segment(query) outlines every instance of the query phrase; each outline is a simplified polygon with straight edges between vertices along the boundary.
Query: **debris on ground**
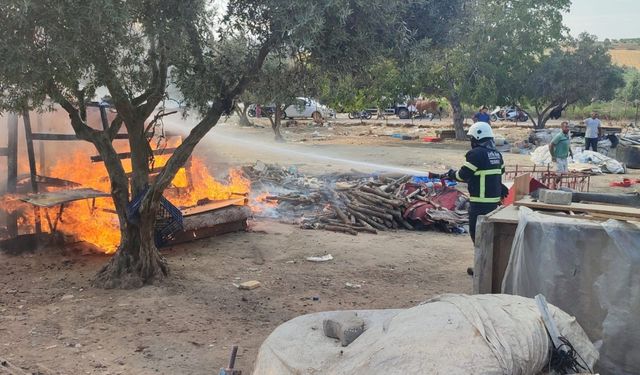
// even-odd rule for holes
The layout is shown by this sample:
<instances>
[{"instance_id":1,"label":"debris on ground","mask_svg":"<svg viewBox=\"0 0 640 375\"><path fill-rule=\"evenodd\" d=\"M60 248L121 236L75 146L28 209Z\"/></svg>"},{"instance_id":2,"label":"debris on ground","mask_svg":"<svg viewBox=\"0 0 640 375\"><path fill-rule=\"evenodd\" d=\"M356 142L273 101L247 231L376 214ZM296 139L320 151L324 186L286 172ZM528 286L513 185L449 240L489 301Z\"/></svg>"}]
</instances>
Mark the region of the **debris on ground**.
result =
<instances>
[{"instance_id":1,"label":"debris on ground","mask_svg":"<svg viewBox=\"0 0 640 375\"><path fill-rule=\"evenodd\" d=\"M334 259L332 255L330 254L326 254L328 255L320 256L311 256L306 258L306 260L313 262L324 262L329 261Z\"/></svg>"},{"instance_id":2,"label":"debris on ground","mask_svg":"<svg viewBox=\"0 0 640 375\"><path fill-rule=\"evenodd\" d=\"M243 290L252 290L260 287L261 285L262 284L258 281L256 280L253 280L249 281L243 282L239 284L233 284L238 286L237 287L237 288Z\"/></svg>"},{"instance_id":3,"label":"debris on ground","mask_svg":"<svg viewBox=\"0 0 640 375\"><path fill-rule=\"evenodd\" d=\"M408 175L390 176L365 174L357 172L310 177L302 175L293 167L286 168L276 165L267 165L259 161L255 166L244 167L243 171L252 181L252 192L268 192L256 197L257 206L255 210L257 216L286 217L296 217L303 229L320 229L354 235L365 233L377 234L378 231L401 229L412 230L423 230L433 227L449 232L464 233L468 218L467 207L468 197L454 187L455 182Z\"/></svg>"},{"instance_id":4,"label":"debris on ground","mask_svg":"<svg viewBox=\"0 0 640 375\"><path fill-rule=\"evenodd\" d=\"M630 187L636 184L640 184L640 179L635 179L623 178L622 181L615 181L611 182L609 186L614 187Z\"/></svg>"},{"instance_id":5,"label":"debris on ground","mask_svg":"<svg viewBox=\"0 0 640 375\"><path fill-rule=\"evenodd\" d=\"M570 171L589 172L596 174L606 173L617 174L622 174L626 172L623 165L615 159L594 151L588 150L582 150L574 153L573 158L568 158ZM548 165L552 163L552 158L550 154L548 145L547 145L536 148L531 155L531 160L537 165Z\"/></svg>"}]
</instances>

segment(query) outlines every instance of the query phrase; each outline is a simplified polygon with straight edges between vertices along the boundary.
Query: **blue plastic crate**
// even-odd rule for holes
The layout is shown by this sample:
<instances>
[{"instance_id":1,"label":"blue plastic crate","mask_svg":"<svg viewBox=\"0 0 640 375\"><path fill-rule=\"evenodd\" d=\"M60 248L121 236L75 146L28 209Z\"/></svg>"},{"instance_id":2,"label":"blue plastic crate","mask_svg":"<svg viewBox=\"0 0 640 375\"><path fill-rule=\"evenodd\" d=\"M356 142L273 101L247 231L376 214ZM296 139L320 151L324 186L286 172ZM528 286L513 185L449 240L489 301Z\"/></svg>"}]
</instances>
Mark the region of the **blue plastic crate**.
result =
<instances>
[{"instance_id":1,"label":"blue plastic crate","mask_svg":"<svg viewBox=\"0 0 640 375\"><path fill-rule=\"evenodd\" d=\"M175 233L183 229L183 217L181 211L163 196L160 199L160 206L156 213L156 221L154 227L154 242L157 247L161 247L165 245L174 237ZM148 188L136 196L127 206L127 216L129 220L134 223L139 223L139 211L142 200L148 190Z\"/></svg>"}]
</instances>

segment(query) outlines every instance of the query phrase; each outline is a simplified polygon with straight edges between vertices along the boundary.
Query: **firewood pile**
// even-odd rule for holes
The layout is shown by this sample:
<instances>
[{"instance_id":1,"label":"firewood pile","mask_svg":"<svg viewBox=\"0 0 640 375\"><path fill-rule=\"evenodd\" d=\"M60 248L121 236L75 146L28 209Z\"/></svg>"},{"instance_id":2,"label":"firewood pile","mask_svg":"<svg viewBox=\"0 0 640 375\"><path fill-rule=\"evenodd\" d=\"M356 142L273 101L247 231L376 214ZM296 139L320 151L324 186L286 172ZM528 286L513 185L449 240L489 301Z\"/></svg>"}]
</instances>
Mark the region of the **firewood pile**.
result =
<instances>
[{"instance_id":1,"label":"firewood pile","mask_svg":"<svg viewBox=\"0 0 640 375\"><path fill-rule=\"evenodd\" d=\"M466 209L467 197L455 188L447 186L440 181L433 182L417 181L411 176L375 176L358 172L339 174L328 174L316 177L309 177L301 174L294 168L288 168L259 162L255 165L242 168L244 173L252 180L252 192L266 192L260 199L275 210L275 217L295 217L303 229L319 229L356 235L360 233L377 233L381 231L404 229L409 230L419 230L435 227L451 232L463 232L463 225L468 222Z\"/></svg>"}]
</instances>

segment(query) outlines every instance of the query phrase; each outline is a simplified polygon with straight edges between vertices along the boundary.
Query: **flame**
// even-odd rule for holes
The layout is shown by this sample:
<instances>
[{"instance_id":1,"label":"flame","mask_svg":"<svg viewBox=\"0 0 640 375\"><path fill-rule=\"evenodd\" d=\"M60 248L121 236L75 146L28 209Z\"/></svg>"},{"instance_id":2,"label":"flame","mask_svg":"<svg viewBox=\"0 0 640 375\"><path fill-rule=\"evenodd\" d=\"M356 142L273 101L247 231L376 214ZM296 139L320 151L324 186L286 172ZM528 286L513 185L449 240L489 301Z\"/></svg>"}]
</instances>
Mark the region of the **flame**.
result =
<instances>
[{"instance_id":1,"label":"flame","mask_svg":"<svg viewBox=\"0 0 640 375\"><path fill-rule=\"evenodd\" d=\"M188 168L182 168L171 183L176 187L187 187L189 193L185 195L181 189L167 195L167 197L174 205L181 206L192 206L196 205L198 200L205 198L213 200L221 200L235 198L247 195L250 189L250 181L244 176L240 170L232 169L229 170L229 176L226 183L219 182L211 176L203 160L196 157L193 157Z\"/></svg>"},{"instance_id":2,"label":"flame","mask_svg":"<svg viewBox=\"0 0 640 375\"><path fill-rule=\"evenodd\" d=\"M95 245L108 254L116 252L120 239L119 222L111 197L96 198L95 206L91 200L76 201L65 205L61 220L57 226L58 230ZM172 182L172 189L165 190L165 196L177 207L194 206L201 199L220 200L249 195L250 181L246 179L240 170L231 169L226 183L215 180L210 174L203 160L193 156L187 168L181 168ZM86 152L78 151L72 154L63 155L50 169L47 175L68 180L105 192L111 191L106 169L103 163L92 163ZM154 167L161 167L165 165L170 155L155 156ZM54 207L47 210L51 221L55 220L59 207ZM46 209L42 214L43 231L50 230L45 215ZM131 170L131 160L121 160L126 172Z\"/></svg>"},{"instance_id":3,"label":"flame","mask_svg":"<svg viewBox=\"0 0 640 375\"><path fill-rule=\"evenodd\" d=\"M78 239L94 244L108 254L114 253L120 240L119 222L117 216L113 213L115 209L111 198L96 198L94 207L91 200L72 202L65 206L62 216L62 220L58 225L57 229L65 233L72 234ZM51 168L50 175L59 178L65 179L82 184L83 186L110 193L110 183L108 179L106 169L103 163L92 163L87 155L80 150L69 156L58 160ZM54 221L59 207L49 209L49 217ZM43 219L43 227L49 230L46 219Z\"/></svg>"},{"instance_id":4,"label":"flame","mask_svg":"<svg viewBox=\"0 0 640 375\"><path fill-rule=\"evenodd\" d=\"M250 205L251 210L255 214L260 214L269 211L278 207L278 200L272 200L266 199L272 195L267 192L268 193L262 193L253 198Z\"/></svg>"}]
</instances>

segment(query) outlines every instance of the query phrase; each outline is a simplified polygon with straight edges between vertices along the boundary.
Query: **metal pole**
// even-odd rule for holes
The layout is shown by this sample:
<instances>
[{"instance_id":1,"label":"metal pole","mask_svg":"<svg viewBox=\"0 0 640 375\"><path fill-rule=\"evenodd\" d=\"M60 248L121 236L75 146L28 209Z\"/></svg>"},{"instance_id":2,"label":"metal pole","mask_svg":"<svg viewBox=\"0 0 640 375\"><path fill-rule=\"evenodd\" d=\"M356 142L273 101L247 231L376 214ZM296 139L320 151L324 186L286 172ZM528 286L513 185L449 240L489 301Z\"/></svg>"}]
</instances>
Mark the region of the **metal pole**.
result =
<instances>
[{"instance_id":1,"label":"metal pole","mask_svg":"<svg viewBox=\"0 0 640 375\"><path fill-rule=\"evenodd\" d=\"M17 171L18 163L17 159L18 153L18 116L14 113L9 113L7 122L8 126L8 159L7 166L8 164L7 173L7 193L12 194L16 193L17 175ZM14 238L18 236L17 217L18 219L17 212L13 212L7 215L7 228L9 237Z\"/></svg>"},{"instance_id":2,"label":"metal pole","mask_svg":"<svg viewBox=\"0 0 640 375\"><path fill-rule=\"evenodd\" d=\"M28 111L23 111L23 120L25 132L25 137L27 145L27 150L30 172L30 177L32 192L34 194L38 193L38 186L36 178L37 174L35 154L32 136L32 132L30 120L30 116ZM41 229L40 212L38 207L34 206L35 225L35 229L36 233L41 233Z\"/></svg>"}]
</instances>

